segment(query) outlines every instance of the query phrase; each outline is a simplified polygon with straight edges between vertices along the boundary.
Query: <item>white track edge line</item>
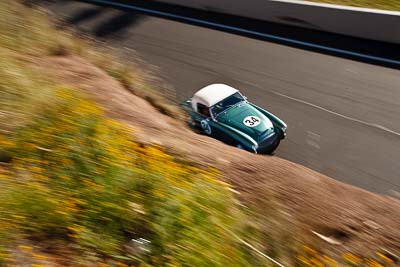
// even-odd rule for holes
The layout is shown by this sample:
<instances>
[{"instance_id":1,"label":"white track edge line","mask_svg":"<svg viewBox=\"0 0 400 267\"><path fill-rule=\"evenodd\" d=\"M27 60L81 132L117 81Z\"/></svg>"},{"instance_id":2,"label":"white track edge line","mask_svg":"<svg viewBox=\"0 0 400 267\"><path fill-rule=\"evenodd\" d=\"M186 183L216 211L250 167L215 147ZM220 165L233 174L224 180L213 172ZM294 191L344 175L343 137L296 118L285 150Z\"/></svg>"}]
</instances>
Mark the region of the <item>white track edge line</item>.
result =
<instances>
[{"instance_id":1,"label":"white track edge line","mask_svg":"<svg viewBox=\"0 0 400 267\"><path fill-rule=\"evenodd\" d=\"M390 129L384 126L374 123L368 122L358 119L347 116L331 110L325 108L309 102L289 96L275 91L272 91L271 93L303 104L322 110L329 113L343 118L352 121L368 126L376 128L395 135L400 136L400 133Z\"/></svg>"}]
</instances>

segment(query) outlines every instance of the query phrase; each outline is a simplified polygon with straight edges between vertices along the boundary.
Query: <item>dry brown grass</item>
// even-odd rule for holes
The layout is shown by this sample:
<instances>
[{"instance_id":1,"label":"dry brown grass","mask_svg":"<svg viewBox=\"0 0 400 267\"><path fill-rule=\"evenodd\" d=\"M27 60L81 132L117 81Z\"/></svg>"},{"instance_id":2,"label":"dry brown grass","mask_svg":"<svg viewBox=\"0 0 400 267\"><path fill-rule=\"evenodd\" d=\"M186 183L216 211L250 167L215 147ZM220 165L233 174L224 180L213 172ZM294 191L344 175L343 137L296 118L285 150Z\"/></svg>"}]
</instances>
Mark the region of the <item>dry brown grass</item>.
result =
<instances>
[{"instance_id":1,"label":"dry brown grass","mask_svg":"<svg viewBox=\"0 0 400 267\"><path fill-rule=\"evenodd\" d=\"M148 72L143 65L136 62L132 62L128 64L123 62L119 57L117 52L113 52L113 48L106 48L109 51L104 51L104 48L99 48L95 49L86 49L84 53L79 54L87 59L95 65L105 71L112 77L121 83L122 86L130 92L146 100L161 113L177 119L183 118L183 113L179 107L170 101L168 100L168 96L162 93L159 89L161 83L157 79L149 70ZM106 54L106 52L110 53L111 50L111 56Z\"/></svg>"},{"instance_id":2,"label":"dry brown grass","mask_svg":"<svg viewBox=\"0 0 400 267\"><path fill-rule=\"evenodd\" d=\"M309 1L334 4L351 6L358 7L371 8L387 10L393 10L400 11L400 0L311 0Z\"/></svg>"}]
</instances>

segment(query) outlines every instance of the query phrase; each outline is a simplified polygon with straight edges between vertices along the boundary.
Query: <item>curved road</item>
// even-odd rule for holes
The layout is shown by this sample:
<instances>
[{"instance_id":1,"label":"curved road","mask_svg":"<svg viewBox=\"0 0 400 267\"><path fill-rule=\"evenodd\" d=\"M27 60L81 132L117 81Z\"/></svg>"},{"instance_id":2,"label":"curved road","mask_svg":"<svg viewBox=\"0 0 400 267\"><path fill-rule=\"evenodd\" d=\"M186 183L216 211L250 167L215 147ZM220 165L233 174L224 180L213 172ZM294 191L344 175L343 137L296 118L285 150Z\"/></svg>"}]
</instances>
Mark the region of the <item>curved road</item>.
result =
<instances>
[{"instance_id":1,"label":"curved road","mask_svg":"<svg viewBox=\"0 0 400 267\"><path fill-rule=\"evenodd\" d=\"M276 114L289 124L288 137L281 145L277 152L277 156L299 163L339 180L379 193L400 197L400 119L400 71L370 64L355 61L224 32L212 29L137 13L71 1L57 1L49 4L51 10L65 19L68 24L105 41L117 48L122 48L127 57L137 54L147 62L158 67L158 71L164 79L175 87L177 101L181 101L203 86L210 83L223 82L238 88L246 94L250 100Z\"/></svg>"}]
</instances>

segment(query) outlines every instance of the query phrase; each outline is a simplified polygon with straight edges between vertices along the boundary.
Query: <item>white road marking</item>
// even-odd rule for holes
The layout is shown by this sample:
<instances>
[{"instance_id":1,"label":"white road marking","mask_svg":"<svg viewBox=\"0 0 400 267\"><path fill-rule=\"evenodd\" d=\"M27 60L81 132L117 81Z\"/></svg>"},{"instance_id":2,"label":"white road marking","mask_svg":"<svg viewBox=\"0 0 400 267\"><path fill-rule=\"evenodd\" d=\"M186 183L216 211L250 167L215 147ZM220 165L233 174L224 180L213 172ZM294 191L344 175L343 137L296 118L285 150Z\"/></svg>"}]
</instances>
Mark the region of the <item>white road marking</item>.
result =
<instances>
[{"instance_id":1,"label":"white road marking","mask_svg":"<svg viewBox=\"0 0 400 267\"><path fill-rule=\"evenodd\" d=\"M342 118L362 124L371 127L373 127L391 134L398 136L400 136L400 133L390 129L386 127L375 123L367 122L362 120L347 116L331 110L325 108L306 101L286 95L278 92L272 91L271 92L271 93L297 102L302 103L307 105L324 111Z\"/></svg>"},{"instance_id":2,"label":"white road marking","mask_svg":"<svg viewBox=\"0 0 400 267\"><path fill-rule=\"evenodd\" d=\"M346 71L351 73L354 74L358 74L358 71L354 70L350 68L345 68Z\"/></svg>"},{"instance_id":3,"label":"white road marking","mask_svg":"<svg viewBox=\"0 0 400 267\"><path fill-rule=\"evenodd\" d=\"M320 149L320 144L319 146L320 140L320 135L310 131L307 131L307 138L306 140L307 144L317 149Z\"/></svg>"}]
</instances>

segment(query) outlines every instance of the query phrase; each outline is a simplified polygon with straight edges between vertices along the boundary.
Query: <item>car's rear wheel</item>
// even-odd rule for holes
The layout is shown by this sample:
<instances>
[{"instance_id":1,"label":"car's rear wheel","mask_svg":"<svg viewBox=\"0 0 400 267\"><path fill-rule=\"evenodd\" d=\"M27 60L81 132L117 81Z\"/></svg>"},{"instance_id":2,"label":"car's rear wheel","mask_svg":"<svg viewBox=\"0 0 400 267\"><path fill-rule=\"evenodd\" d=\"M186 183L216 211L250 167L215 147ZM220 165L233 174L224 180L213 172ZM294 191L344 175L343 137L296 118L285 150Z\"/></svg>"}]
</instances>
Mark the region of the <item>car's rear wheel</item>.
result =
<instances>
[{"instance_id":1,"label":"car's rear wheel","mask_svg":"<svg viewBox=\"0 0 400 267\"><path fill-rule=\"evenodd\" d=\"M202 120L201 123L201 128L202 128L204 133L208 135L211 135L212 132L211 127L207 121L208 120Z\"/></svg>"},{"instance_id":2,"label":"car's rear wheel","mask_svg":"<svg viewBox=\"0 0 400 267\"><path fill-rule=\"evenodd\" d=\"M195 128L196 128L197 124L196 126L196 123L192 117L189 117L188 119L188 123L190 127Z\"/></svg>"}]
</instances>

